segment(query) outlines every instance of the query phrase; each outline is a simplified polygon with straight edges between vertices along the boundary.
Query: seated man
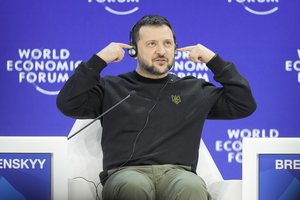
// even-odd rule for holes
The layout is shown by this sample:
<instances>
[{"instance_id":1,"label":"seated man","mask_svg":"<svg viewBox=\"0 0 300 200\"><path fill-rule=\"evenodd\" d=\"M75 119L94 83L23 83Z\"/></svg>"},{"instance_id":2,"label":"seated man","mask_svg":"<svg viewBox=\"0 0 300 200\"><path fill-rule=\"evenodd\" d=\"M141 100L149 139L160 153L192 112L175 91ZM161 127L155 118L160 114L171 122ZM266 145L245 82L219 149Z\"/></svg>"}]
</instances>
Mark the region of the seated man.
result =
<instances>
[{"instance_id":1,"label":"seated man","mask_svg":"<svg viewBox=\"0 0 300 200\"><path fill-rule=\"evenodd\" d=\"M206 200L210 198L203 180L195 173L198 159L198 151L201 137L201 133L205 119L234 119L246 117L253 113L256 107L248 82L240 75L233 64L225 61L211 50L199 44L181 48L177 48L175 35L169 21L160 15L147 15L140 19L133 27L130 33L130 45L121 43L111 43L96 54L89 61L81 63L62 89L57 98L57 106L65 115L76 118L95 118L130 94L129 98L101 118L102 128L103 170L100 175L103 191L102 195L105 200L115 199L122 200L164 200L168 199L187 200ZM196 62L203 62L213 71L215 80L221 83L223 87L217 87L203 80L192 77L180 78L168 72L174 64L175 51L190 51L189 60ZM125 53L124 49L128 49L131 56L137 59L137 67L134 71L116 76L99 77L100 72L111 62L118 62L122 60Z\"/></svg>"}]
</instances>

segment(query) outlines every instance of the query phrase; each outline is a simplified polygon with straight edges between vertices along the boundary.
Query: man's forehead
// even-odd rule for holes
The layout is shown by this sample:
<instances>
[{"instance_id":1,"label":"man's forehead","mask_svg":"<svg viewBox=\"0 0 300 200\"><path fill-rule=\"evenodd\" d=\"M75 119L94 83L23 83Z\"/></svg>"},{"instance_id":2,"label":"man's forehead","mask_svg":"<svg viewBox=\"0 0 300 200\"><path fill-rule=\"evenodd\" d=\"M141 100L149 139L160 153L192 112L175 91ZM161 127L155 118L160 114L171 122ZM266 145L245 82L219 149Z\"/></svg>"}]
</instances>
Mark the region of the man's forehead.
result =
<instances>
[{"instance_id":1,"label":"man's forehead","mask_svg":"<svg viewBox=\"0 0 300 200\"><path fill-rule=\"evenodd\" d=\"M173 38L173 34L171 29L166 25L145 25L147 26L142 26L139 31L139 38L141 39L145 39L147 40L152 38L153 39L171 39Z\"/></svg>"}]
</instances>

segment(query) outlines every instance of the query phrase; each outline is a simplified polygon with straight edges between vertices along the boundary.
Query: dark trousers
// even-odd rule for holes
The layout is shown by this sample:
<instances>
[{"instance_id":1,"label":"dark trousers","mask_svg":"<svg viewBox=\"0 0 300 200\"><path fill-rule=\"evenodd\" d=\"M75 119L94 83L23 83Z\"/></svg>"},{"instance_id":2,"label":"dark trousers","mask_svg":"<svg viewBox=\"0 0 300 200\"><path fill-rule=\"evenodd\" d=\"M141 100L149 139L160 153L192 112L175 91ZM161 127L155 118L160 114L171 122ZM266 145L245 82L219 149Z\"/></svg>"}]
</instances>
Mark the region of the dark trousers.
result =
<instances>
[{"instance_id":1,"label":"dark trousers","mask_svg":"<svg viewBox=\"0 0 300 200\"><path fill-rule=\"evenodd\" d=\"M104 200L209 200L210 196L207 191L205 183L202 178L191 172L189 167L177 165L151 165L147 166L135 166L123 167L119 169L110 170L108 171L109 177L104 186L102 194Z\"/></svg>"}]
</instances>

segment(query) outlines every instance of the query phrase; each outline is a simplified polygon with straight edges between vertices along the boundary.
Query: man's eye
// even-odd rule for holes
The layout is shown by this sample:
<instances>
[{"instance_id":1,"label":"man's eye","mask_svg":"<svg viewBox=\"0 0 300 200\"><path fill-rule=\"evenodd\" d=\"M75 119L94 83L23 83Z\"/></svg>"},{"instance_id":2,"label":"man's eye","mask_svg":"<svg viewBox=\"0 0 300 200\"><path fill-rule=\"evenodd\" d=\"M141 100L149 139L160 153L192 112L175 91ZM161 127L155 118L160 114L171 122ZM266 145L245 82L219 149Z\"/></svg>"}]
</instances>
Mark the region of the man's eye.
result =
<instances>
[{"instance_id":1,"label":"man's eye","mask_svg":"<svg viewBox=\"0 0 300 200\"><path fill-rule=\"evenodd\" d=\"M154 42L149 42L148 45L149 47L153 47L157 44Z\"/></svg>"},{"instance_id":2,"label":"man's eye","mask_svg":"<svg viewBox=\"0 0 300 200\"><path fill-rule=\"evenodd\" d=\"M173 45L173 42L171 41L166 41L165 44L165 46L169 47Z\"/></svg>"}]
</instances>

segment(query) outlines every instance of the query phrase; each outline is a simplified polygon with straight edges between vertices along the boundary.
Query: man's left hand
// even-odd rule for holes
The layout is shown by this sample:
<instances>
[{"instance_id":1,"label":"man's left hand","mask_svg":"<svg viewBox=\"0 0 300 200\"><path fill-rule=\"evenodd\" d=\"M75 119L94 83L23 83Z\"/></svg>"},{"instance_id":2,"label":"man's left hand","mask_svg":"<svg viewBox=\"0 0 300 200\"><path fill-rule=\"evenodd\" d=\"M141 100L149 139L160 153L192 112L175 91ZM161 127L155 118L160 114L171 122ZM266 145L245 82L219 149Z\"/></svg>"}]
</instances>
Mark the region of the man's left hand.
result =
<instances>
[{"instance_id":1,"label":"man's left hand","mask_svg":"<svg viewBox=\"0 0 300 200\"><path fill-rule=\"evenodd\" d=\"M188 46L176 49L178 50L176 51L189 51L190 53L188 59L189 60L195 62L199 62L206 63L210 61L216 54L212 51L206 47L200 44L199 44L192 46Z\"/></svg>"}]
</instances>

